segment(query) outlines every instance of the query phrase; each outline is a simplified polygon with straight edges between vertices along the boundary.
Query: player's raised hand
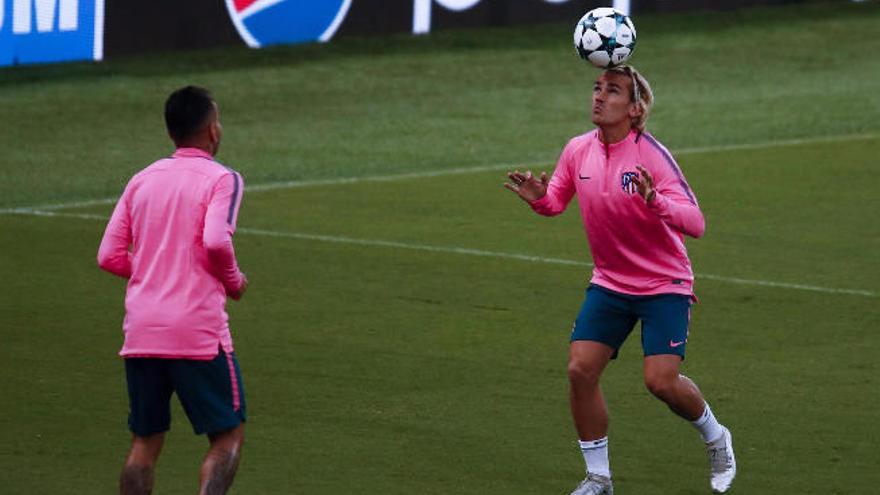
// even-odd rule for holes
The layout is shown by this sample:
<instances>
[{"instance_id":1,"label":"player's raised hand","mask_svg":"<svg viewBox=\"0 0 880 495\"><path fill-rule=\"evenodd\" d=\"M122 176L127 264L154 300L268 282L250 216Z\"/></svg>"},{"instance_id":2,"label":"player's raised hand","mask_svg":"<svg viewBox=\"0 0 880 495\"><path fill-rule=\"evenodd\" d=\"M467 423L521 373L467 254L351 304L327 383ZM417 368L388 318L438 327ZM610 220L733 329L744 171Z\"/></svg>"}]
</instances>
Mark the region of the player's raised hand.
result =
<instances>
[{"instance_id":1,"label":"player's raised hand","mask_svg":"<svg viewBox=\"0 0 880 495\"><path fill-rule=\"evenodd\" d=\"M638 193L644 198L647 203L650 203L656 195L653 178L647 170L640 165L635 166L641 174L641 178L637 177L633 179L637 186Z\"/></svg>"},{"instance_id":2,"label":"player's raised hand","mask_svg":"<svg viewBox=\"0 0 880 495\"><path fill-rule=\"evenodd\" d=\"M546 193L549 181L546 172L542 172L538 179L529 171L522 173L517 170L513 172L508 172L508 177L510 182L504 182L504 187L516 193L522 199L529 202L535 201L543 197Z\"/></svg>"}]
</instances>

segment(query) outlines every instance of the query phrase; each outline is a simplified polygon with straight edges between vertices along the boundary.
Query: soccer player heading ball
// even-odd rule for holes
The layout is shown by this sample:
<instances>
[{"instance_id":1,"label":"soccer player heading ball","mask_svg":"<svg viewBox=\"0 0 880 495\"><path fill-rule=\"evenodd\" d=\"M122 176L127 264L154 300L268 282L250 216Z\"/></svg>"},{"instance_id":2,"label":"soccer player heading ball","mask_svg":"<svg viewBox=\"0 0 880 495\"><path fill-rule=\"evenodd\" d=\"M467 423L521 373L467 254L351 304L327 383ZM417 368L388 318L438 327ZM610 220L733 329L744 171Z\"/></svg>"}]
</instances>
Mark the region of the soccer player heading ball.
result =
<instances>
[{"instance_id":1,"label":"soccer player heading ball","mask_svg":"<svg viewBox=\"0 0 880 495\"><path fill-rule=\"evenodd\" d=\"M693 273L684 243L684 234L696 238L704 234L705 222L694 194L670 152L644 129L654 98L647 80L631 66L623 65L603 71L593 85L591 118L597 129L571 139L562 152L552 177L517 171L509 172L506 187L528 203L535 212L548 217L562 213L573 197L577 197L595 266L583 304L572 328L568 369L571 409L588 474L571 495L613 495L608 453L608 412L599 384L602 372L629 335L637 320L641 320L645 383L649 391L681 417L691 422L701 435L709 455L711 488L715 493L725 493L737 472L730 431L719 423L695 383L679 372L686 348L693 292Z\"/></svg>"}]
</instances>

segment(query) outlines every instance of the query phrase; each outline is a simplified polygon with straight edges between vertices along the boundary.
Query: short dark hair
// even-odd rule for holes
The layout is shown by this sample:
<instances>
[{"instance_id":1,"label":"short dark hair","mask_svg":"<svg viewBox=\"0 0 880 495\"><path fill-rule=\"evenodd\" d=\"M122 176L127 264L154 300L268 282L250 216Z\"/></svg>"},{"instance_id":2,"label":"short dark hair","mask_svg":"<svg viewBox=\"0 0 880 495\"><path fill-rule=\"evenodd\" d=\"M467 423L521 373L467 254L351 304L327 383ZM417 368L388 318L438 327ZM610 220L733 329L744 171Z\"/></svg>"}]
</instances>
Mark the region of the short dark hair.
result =
<instances>
[{"instance_id":1,"label":"short dark hair","mask_svg":"<svg viewBox=\"0 0 880 495\"><path fill-rule=\"evenodd\" d=\"M165 120L168 132L171 138L176 142L184 141L198 132L205 124L214 108L214 101L209 91L203 88L190 85L174 91L167 99L165 105Z\"/></svg>"}]
</instances>

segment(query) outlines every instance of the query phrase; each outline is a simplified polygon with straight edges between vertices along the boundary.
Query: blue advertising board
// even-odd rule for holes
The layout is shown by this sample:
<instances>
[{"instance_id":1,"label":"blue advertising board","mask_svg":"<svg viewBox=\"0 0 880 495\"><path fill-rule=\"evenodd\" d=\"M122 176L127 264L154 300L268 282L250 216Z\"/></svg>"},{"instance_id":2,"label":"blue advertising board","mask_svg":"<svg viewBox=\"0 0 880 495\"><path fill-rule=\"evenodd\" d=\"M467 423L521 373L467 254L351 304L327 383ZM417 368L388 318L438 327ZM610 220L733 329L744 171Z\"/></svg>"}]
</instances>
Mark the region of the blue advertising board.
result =
<instances>
[{"instance_id":1,"label":"blue advertising board","mask_svg":"<svg viewBox=\"0 0 880 495\"><path fill-rule=\"evenodd\" d=\"M0 0L0 66L21 64L44 63L80 60L101 60L103 56L104 0Z\"/></svg>"},{"instance_id":2,"label":"blue advertising board","mask_svg":"<svg viewBox=\"0 0 880 495\"><path fill-rule=\"evenodd\" d=\"M327 41L331 38L345 18L351 4L351 0L325 0L317 1L287 0L226 0L231 19L243 40L251 47L256 48L270 45L288 43L299 43L313 41Z\"/></svg>"}]
</instances>

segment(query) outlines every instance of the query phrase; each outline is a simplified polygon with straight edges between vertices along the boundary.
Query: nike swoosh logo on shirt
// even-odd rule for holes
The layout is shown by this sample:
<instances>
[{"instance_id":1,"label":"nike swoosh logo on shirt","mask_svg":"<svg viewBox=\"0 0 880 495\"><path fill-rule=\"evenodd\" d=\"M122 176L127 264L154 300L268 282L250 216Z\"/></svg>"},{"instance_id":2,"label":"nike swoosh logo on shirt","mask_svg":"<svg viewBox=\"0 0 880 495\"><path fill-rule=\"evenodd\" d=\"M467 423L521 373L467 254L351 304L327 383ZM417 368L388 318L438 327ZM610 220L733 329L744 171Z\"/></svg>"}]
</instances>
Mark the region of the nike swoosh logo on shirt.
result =
<instances>
[{"instance_id":1,"label":"nike swoosh logo on shirt","mask_svg":"<svg viewBox=\"0 0 880 495\"><path fill-rule=\"evenodd\" d=\"M586 180L591 178L588 176L583 176L579 174L579 179Z\"/></svg>"}]
</instances>

